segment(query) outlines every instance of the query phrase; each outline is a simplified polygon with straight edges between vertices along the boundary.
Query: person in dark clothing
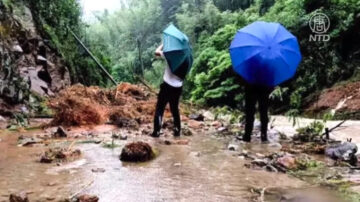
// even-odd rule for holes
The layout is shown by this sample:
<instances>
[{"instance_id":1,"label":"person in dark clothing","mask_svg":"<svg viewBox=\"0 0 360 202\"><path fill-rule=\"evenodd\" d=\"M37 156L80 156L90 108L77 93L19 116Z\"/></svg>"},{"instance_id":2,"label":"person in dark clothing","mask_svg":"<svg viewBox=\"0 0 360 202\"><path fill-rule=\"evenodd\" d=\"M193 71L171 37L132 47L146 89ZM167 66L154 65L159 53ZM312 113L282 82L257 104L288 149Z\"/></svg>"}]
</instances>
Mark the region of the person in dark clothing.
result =
<instances>
[{"instance_id":1,"label":"person in dark clothing","mask_svg":"<svg viewBox=\"0 0 360 202\"><path fill-rule=\"evenodd\" d=\"M179 106L179 101L182 91L182 87L178 87L178 88L170 86L170 85L165 82L163 82L160 87L160 92L158 96L158 99L156 107L154 122L154 131L153 135L154 137L158 137L159 136L159 132L161 129L162 119L166 105L169 103L171 112L173 117L174 127L174 136L180 136L181 123L180 119Z\"/></svg>"},{"instance_id":2,"label":"person in dark clothing","mask_svg":"<svg viewBox=\"0 0 360 202\"><path fill-rule=\"evenodd\" d=\"M154 128L153 132L151 136L154 137L159 137L161 128L164 111L167 103L169 103L174 122L174 136L176 137L180 136L181 128L181 123L179 109L179 101L182 91L183 80L171 72L169 65L166 65L163 80L165 81L161 84L157 102L156 109L154 119ZM163 49L163 45L161 45L156 49L155 55L164 58Z\"/></svg>"},{"instance_id":3,"label":"person in dark clothing","mask_svg":"<svg viewBox=\"0 0 360 202\"><path fill-rule=\"evenodd\" d=\"M267 136L267 131L269 119L268 117L269 97L270 94L273 90L273 88L268 87L264 86L247 84L246 86L245 84L245 114L246 118L245 129L245 133L243 137L243 141L248 142L250 142L254 124L255 108L256 103L258 102L259 110L260 114L261 128L261 140L262 142L266 142L268 141Z\"/></svg>"}]
</instances>

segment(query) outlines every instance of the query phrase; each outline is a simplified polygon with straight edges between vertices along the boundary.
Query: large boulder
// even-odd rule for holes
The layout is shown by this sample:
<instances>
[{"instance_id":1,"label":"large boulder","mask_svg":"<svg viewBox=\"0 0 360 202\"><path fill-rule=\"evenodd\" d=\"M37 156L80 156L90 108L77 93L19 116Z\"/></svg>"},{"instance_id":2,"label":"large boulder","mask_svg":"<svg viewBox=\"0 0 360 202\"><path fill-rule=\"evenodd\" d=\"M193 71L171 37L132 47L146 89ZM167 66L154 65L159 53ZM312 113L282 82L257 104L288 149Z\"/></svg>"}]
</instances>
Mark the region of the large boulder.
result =
<instances>
[{"instance_id":1,"label":"large boulder","mask_svg":"<svg viewBox=\"0 0 360 202\"><path fill-rule=\"evenodd\" d=\"M345 143L341 143L333 145L330 146L325 149L325 154L331 158L335 160L341 160L350 162L353 166L354 165L357 163L357 159L356 154L358 150L357 145L353 143L349 142L343 142Z\"/></svg>"},{"instance_id":2,"label":"large boulder","mask_svg":"<svg viewBox=\"0 0 360 202\"><path fill-rule=\"evenodd\" d=\"M143 142L139 141L141 142L135 142L127 144L122 150L120 157L121 162L122 161L129 162L144 162L153 159L155 156L155 154L152 148L148 143Z\"/></svg>"}]
</instances>

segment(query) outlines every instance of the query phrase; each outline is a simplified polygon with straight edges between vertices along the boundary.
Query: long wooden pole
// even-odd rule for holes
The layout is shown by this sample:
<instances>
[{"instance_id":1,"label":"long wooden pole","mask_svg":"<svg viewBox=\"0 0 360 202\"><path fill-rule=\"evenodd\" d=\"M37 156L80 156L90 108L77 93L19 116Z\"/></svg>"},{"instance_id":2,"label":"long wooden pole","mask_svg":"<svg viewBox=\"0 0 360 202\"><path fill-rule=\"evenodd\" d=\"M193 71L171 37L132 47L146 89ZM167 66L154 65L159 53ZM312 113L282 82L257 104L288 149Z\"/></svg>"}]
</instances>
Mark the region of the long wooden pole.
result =
<instances>
[{"instance_id":1,"label":"long wooden pole","mask_svg":"<svg viewBox=\"0 0 360 202\"><path fill-rule=\"evenodd\" d=\"M90 56L100 68L112 82L116 85L118 84L114 79L108 72L101 64L97 59L83 43L72 30L68 27L68 29L73 36L76 40L84 49Z\"/></svg>"}]
</instances>

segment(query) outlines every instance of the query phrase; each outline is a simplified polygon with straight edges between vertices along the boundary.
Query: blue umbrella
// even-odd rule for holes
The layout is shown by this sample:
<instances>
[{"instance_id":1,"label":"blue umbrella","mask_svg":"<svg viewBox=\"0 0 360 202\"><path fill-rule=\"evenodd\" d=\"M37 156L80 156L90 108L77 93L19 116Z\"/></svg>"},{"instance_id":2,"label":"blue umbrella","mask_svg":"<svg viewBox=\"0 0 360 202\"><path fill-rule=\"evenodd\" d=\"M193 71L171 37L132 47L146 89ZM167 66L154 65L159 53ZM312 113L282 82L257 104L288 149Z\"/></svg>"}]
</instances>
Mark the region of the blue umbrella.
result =
<instances>
[{"instance_id":1,"label":"blue umbrella","mask_svg":"<svg viewBox=\"0 0 360 202\"><path fill-rule=\"evenodd\" d=\"M302 58L297 38L288 31L279 23L270 23L261 21L257 21L239 30L232 42L230 48L230 53L233 69L249 83L272 87L276 86L293 77Z\"/></svg>"},{"instance_id":2,"label":"blue umbrella","mask_svg":"<svg viewBox=\"0 0 360 202\"><path fill-rule=\"evenodd\" d=\"M183 79L184 79L186 75L189 71L193 63L192 51L190 46L188 37L178 29L172 24L164 30L163 35L163 45L164 45L163 49L164 55L167 61L172 72L176 75Z\"/></svg>"}]
</instances>

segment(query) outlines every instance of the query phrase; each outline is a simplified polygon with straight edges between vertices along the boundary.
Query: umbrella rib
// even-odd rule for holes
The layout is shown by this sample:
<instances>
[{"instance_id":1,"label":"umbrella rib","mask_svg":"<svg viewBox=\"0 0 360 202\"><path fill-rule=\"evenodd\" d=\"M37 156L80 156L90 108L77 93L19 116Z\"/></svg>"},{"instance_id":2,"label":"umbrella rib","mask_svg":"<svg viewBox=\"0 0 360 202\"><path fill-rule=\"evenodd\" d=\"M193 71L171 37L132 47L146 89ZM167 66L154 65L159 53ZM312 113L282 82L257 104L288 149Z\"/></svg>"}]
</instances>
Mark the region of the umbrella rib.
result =
<instances>
[{"instance_id":1,"label":"umbrella rib","mask_svg":"<svg viewBox=\"0 0 360 202\"><path fill-rule=\"evenodd\" d=\"M262 43L264 43L264 41L260 38L247 32L242 31L244 30L239 30L239 32L246 34L249 36L250 36L258 40Z\"/></svg>"},{"instance_id":2,"label":"umbrella rib","mask_svg":"<svg viewBox=\"0 0 360 202\"><path fill-rule=\"evenodd\" d=\"M231 47L230 50L239 48L243 48L254 47L264 47L261 45L247 45L243 46Z\"/></svg>"},{"instance_id":3,"label":"umbrella rib","mask_svg":"<svg viewBox=\"0 0 360 202\"><path fill-rule=\"evenodd\" d=\"M241 65L245 62L249 60L251 58L256 56L262 52L263 51L260 51L255 54L249 57L248 57L245 59L239 64L237 66Z\"/></svg>"},{"instance_id":4,"label":"umbrella rib","mask_svg":"<svg viewBox=\"0 0 360 202\"><path fill-rule=\"evenodd\" d=\"M298 51L296 51L292 49L282 47L282 50L291 52L296 54L297 55L301 56Z\"/></svg>"}]
</instances>

